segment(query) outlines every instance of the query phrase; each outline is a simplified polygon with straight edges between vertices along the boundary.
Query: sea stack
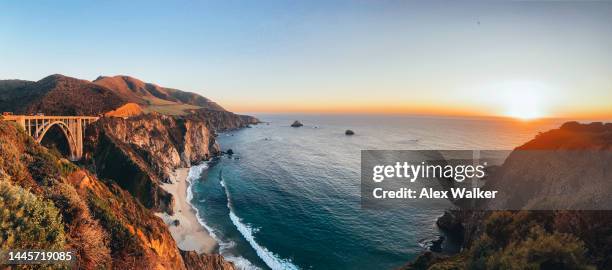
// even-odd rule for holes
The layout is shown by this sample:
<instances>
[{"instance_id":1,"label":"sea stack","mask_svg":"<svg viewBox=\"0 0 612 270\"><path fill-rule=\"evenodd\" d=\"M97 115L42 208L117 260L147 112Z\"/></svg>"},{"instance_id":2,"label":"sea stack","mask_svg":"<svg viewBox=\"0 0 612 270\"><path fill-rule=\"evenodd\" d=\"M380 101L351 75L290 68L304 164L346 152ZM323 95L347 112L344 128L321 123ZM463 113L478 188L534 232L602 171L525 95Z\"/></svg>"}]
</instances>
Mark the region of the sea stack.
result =
<instances>
[{"instance_id":1,"label":"sea stack","mask_svg":"<svg viewBox=\"0 0 612 270\"><path fill-rule=\"evenodd\" d=\"M291 124L291 127L302 127L303 125L300 121L296 120Z\"/></svg>"},{"instance_id":2,"label":"sea stack","mask_svg":"<svg viewBox=\"0 0 612 270\"><path fill-rule=\"evenodd\" d=\"M349 135L354 135L354 131L353 131L349 129L345 131L345 135L351 136Z\"/></svg>"}]
</instances>

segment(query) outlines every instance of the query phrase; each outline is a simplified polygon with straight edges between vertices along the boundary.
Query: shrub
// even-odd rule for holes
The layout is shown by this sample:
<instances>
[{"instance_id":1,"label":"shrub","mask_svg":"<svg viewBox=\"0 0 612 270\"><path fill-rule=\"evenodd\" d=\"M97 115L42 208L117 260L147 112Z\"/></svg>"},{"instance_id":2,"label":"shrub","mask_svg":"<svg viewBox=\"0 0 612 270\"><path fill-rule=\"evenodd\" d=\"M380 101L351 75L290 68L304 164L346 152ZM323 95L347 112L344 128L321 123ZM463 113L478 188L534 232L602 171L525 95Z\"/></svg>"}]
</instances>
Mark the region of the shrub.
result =
<instances>
[{"instance_id":1,"label":"shrub","mask_svg":"<svg viewBox=\"0 0 612 270\"><path fill-rule=\"evenodd\" d=\"M58 183L50 189L50 197L61 210L66 225L66 229L69 233L68 242L71 247L77 251L77 259L80 266L88 269L108 264L111 260L110 255L110 250L107 245L108 237L106 233L99 224L98 221L93 219L87 205L71 185L64 183Z\"/></svg>"},{"instance_id":2,"label":"shrub","mask_svg":"<svg viewBox=\"0 0 612 270\"><path fill-rule=\"evenodd\" d=\"M514 212L501 211L492 213L485 221L484 233L472 246L468 252L468 269L592 269L586 258L586 249L582 240L570 234L560 233L546 228L550 224L552 215L546 213L528 212Z\"/></svg>"},{"instance_id":3,"label":"shrub","mask_svg":"<svg viewBox=\"0 0 612 270\"><path fill-rule=\"evenodd\" d=\"M12 185L6 181L0 180L0 248L5 249L64 249L66 240L63 225L58 210L52 203L43 201L28 191Z\"/></svg>"},{"instance_id":4,"label":"shrub","mask_svg":"<svg viewBox=\"0 0 612 270\"><path fill-rule=\"evenodd\" d=\"M47 185L54 180L60 178L60 170L57 164L59 158L55 156L41 147L29 147L26 151L30 158L27 163L28 165L28 169L34 180L43 185Z\"/></svg>"},{"instance_id":5,"label":"shrub","mask_svg":"<svg viewBox=\"0 0 612 270\"><path fill-rule=\"evenodd\" d=\"M528 239L524 241L513 243L501 251L488 258L487 263L487 269L595 269L593 266L589 266L585 258L586 250L582 241L571 235L560 233L546 233L540 226L534 226Z\"/></svg>"},{"instance_id":6,"label":"shrub","mask_svg":"<svg viewBox=\"0 0 612 270\"><path fill-rule=\"evenodd\" d=\"M112 239L110 245L112 253L119 252L123 252L138 251L138 240L129 231L121 220L114 214L107 201L90 193L89 200L89 206L93 215L107 231Z\"/></svg>"}]
</instances>

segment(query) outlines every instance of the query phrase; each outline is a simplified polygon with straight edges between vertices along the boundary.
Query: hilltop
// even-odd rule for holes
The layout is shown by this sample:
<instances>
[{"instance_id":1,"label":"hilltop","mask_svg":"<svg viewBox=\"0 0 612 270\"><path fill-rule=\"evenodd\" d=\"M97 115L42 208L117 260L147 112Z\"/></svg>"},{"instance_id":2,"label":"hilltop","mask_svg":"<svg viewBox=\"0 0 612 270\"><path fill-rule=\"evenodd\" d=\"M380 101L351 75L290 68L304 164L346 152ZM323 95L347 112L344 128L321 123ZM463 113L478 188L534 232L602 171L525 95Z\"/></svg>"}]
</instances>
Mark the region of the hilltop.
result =
<instances>
[{"instance_id":1,"label":"hilltop","mask_svg":"<svg viewBox=\"0 0 612 270\"><path fill-rule=\"evenodd\" d=\"M111 90L88 81L65 76L64 75L54 74L35 82L19 80L6 80L0 81L0 110L13 112L16 114L33 114L41 112L50 115L97 115L117 108L126 103L124 98L116 94Z\"/></svg>"},{"instance_id":2,"label":"hilltop","mask_svg":"<svg viewBox=\"0 0 612 270\"><path fill-rule=\"evenodd\" d=\"M141 81L136 78L122 75L109 77L101 76L93 81L89 81L58 74L54 74L37 81L15 80L0 80L0 110L12 112L16 114L28 114L43 113L49 115L97 115L109 112L129 103L137 104L144 113L155 112L168 115L180 115L185 114L190 110L206 110L227 112L224 108L207 98L197 94ZM139 110L130 105L131 110Z\"/></svg>"},{"instance_id":3,"label":"hilltop","mask_svg":"<svg viewBox=\"0 0 612 270\"><path fill-rule=\"evenodd\" d=\"M204 109L218 111L226 111L224 108L209 99L194 93L184 91L176 89L159 86L155 84L145 82L133 77L123 75L111 76L113 77L101 76L92 82L109 89L128 102L132 102L140 105L148 112L154 111L165 114L180 114L187 109Z\"/></svg>"}]
</instances>

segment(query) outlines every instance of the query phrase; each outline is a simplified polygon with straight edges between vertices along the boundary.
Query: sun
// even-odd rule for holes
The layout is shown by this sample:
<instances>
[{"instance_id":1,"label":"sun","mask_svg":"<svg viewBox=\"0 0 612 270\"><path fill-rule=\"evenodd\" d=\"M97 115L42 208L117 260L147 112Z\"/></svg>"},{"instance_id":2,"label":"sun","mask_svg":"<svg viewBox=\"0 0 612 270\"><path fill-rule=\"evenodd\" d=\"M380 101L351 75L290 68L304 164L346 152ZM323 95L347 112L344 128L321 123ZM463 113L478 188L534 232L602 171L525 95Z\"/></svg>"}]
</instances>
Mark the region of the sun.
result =
<instances>
[{"instance_id":1,"label":"sun","mask_svg":"<svg viewBox=\"0 0 612 270\"><path fill-rule=\"evenodd\" d=\"M543 117L542 116L542 115L537 109L533 108L515 107L517 108L510 108L505 114L506 116L522 120L531 120L539 118Z\"/></svg>"},{"instance_id":2,"label":"sun","mask_svg":"<svg viewBox=\"0 0 612 270\"><path fill-rule=\"evenodd\" d=\"M499 104L502 111L501 113L506 116L522 120L531 120L544 117L546 108L546 101L545 92L540 85L531 83L514 83L507 86L500 94L501 99Z\"/></svg>"}]
</instances>

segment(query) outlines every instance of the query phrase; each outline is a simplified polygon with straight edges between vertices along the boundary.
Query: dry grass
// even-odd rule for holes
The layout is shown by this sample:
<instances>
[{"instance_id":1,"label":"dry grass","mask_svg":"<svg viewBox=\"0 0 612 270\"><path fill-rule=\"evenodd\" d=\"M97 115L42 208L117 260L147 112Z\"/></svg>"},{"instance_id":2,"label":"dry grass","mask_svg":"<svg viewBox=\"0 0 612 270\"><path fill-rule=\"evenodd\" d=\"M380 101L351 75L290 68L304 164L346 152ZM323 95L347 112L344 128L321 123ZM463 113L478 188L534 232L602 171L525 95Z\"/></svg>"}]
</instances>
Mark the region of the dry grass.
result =
<instances>
[{"instance_id":1,"label":"dry grass","mask_svg":"<svg viewBox=\"0 0 612 270\"><path fill-rule=\"evenodd\" d=\"M171 104L169 105L151 105L144 108L143 109L144 113L149 113L154 112L166 115L183 115L187 114L186 110L199 109L202 107L186 104Z\"/></svg>"}]
</instances>

